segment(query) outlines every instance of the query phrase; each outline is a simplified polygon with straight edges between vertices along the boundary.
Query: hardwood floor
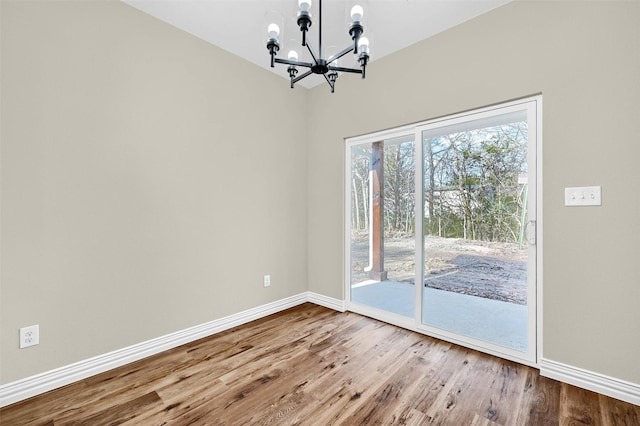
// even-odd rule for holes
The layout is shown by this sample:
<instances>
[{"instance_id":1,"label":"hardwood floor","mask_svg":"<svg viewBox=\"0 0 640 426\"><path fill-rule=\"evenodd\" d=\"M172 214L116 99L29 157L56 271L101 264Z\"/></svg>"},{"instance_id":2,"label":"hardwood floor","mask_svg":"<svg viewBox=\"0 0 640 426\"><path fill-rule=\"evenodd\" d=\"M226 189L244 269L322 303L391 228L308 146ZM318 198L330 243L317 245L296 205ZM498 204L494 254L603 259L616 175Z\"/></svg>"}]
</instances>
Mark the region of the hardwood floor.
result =
<instances>
[{"instance_id":1,"label":"hardwood floor","mask_svg":"<svg viewBox=\"0 0 640 426\"><path fill-rule=\"evenodd\" d=\"M364 424L434 425L640 425L640 407L541 377L537 370L434 339L352 313L339 313L310 303L300 306L177 348L1 409L0 424L8 426L27 425L356 425Z\"/></svg>"}]
</instances>

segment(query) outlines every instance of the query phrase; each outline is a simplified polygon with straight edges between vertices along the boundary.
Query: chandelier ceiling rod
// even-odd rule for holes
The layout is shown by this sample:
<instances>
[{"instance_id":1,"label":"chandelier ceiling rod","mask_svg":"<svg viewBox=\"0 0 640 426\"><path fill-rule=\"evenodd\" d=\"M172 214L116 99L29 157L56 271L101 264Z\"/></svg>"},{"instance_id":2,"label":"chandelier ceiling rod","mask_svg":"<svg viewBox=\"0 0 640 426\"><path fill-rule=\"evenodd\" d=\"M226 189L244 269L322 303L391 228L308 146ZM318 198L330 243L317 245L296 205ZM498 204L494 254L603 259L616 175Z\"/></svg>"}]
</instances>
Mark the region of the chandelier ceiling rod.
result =
<instances>
[{"instance_id":1,"label":"chandelier ceiling rod","mask_svg":"<svg viewBox=\"0 0 640 426\"><path fill-rule=\"evenodd\" d=\"M287 69L291 82L292 89L295 83L312 74L322 74L329 85L333 94L335 87L335 82L338 76L338 72L343 72L361 74L363 79L365 78L365 71L369 58L369 41L366 37L362 37L364 30L361 21L363 10L361 6L356 5L351 10L352 25L348 31L354 43L339 53L327 59L322 58L322 0L319 0L319 21L318 56L315 55L311 45L307 41L306 33L312 24L311 15L309 11L311 4L311 0L299 0L299 9L297 23L302 33L302 46L307 48L314 62L304 62L298 61L298 55L296 51L290 51L286 60L275 57L280 47L278 36L280 32L278 25L273 23L268 26L269 37L266 44L271 58L271 67L275 67L275 63L290 65ZM360 65L360 69L336 66L338 59L353 51ZM299 76L297 67L309 68L309 70Z\"/></svg>"},{"instance_id":2,"label":"chandelier ceiling rod","mask_svg":"<svg viewBox=\"0 0 640 426\"><path fill-rule=\"evenodd\" d=\"M322 0L319 0L319 25L318 29L319 31L318 40L319 48L318 47L320 59L321 57L322 59L322 9L323 11L322 4ZM311 52L311 48L309 48L310 53Z\"/></svg>"}]
</instances>

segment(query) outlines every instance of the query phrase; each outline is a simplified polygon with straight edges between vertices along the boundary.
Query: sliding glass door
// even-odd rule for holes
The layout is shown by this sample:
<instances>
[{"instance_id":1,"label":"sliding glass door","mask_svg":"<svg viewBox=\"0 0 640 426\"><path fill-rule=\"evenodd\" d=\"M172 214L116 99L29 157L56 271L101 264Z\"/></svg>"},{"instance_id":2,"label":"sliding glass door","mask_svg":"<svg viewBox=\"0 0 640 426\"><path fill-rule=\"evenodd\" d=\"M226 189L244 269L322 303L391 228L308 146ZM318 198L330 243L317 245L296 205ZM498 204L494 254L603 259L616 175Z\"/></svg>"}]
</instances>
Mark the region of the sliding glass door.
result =
<instances>
[{"instance_id":1,"label":"sliding glass door","mask_svg":"<svg viewBox=\"0 0 640 426\"><path fill-rule=\"evenodd\" d=\"M347 140L346 231L346 291L349 309L460 344L530 364L536 363L537 315L536 183L539 98L525 100Z\"/></svg>"}]
</instances>

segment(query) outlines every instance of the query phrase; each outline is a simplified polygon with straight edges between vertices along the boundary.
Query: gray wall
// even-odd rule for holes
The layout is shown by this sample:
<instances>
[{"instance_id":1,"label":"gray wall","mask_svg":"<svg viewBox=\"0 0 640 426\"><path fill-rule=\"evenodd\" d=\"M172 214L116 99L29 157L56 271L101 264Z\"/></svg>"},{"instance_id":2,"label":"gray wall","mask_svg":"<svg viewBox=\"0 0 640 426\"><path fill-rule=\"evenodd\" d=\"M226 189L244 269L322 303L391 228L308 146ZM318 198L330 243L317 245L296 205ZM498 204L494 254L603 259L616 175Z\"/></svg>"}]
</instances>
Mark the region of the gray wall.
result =
<instances>
[{"instance_id":1,"label":"gray wall","mask_svg":"<svg viewBox=\"0 0 640 426\"><path fill-rule=\"evenodd\" d=\"M340 77L335 95L329 95L324 87L313 88L309 97L310 110L316 119L309 126L309 290L338 298L343 296L343 250L344 138L538 93L543 93L544 351L545 358L640 384L640 270L639 266L640 220L640 166L640 102L640 2L548 2L516 1L393 55L372 63L365 81ZM604 206L593 208L564 208L564 186L602 185Z\"/></svg>"},{"instance_id":2,"label":"gray wall","mask_svg":"<svg viewBox=\"0 0 640 426\"><path fill-rule=\"evenodd\" d=\"M306 152L303 109L307 90L288 90L287 81L117 1L14 2L2 0L1 139L2 248L1 297L1 382L6 383L306 291ZM41 345L18 350L18 328L39 323ZM263 289L261 276L270 272L273 286Z\"/></svg>"}]
</instances>

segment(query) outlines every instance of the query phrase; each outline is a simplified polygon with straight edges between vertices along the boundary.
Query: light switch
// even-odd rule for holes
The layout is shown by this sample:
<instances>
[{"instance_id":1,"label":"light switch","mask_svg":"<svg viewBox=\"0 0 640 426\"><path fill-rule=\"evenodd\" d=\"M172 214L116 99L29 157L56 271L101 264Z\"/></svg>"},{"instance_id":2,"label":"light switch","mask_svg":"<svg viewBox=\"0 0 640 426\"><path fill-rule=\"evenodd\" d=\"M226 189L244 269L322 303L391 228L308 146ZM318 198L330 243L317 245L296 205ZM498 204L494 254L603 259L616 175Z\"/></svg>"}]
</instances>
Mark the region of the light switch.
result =
<instances>
[{"instance_id":1,"label":"light switch","mask_svg":"<svg viewBox=\"0 0 640 426\"><path fill-rule=\"evenodd\" d=\"M591 187L575 187L565 188L565 206L598 206L602 205L601 196L601 186L593 186Z\"/></svg>"}]
</instances>

